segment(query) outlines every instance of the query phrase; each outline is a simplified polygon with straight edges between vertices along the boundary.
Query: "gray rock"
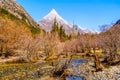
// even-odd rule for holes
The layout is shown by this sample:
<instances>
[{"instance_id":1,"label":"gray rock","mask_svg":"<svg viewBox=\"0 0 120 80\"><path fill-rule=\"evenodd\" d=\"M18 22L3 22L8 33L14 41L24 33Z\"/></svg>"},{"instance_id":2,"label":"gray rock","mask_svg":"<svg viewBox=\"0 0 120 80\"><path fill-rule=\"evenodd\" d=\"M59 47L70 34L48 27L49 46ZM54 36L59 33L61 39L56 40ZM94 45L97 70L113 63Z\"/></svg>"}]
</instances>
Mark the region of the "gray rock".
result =
<instances>
[{"instance_id":1,"label":"gray rock","mask_svg":"<svg viewBox=\"0 0 120 80\"><path fill-rule=\"evenodd\" d=\"M28 25L32 26L37 27L37 24L26 11L23 7L16 2L16 0L0 0L0 8L2 8L6 10L18 18L24 20Z\"/></svg>"}]
</instances>

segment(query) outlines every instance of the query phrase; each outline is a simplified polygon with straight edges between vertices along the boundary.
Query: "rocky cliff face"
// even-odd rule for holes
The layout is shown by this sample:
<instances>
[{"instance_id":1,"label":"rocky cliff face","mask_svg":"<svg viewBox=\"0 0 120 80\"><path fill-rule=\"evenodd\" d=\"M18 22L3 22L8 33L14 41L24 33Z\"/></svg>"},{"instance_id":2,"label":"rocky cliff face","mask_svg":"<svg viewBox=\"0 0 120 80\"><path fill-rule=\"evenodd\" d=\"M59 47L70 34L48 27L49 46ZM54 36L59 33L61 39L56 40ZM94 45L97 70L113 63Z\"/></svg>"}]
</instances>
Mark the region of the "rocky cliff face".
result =
<instances>
[{"instance_id":1,"label":"rocky cliff face","mask_svg":"<svg viewBox=\"0 0 120 80\"><path fill-rule=\"evenodd\" d=\"M6 10L18 18L24 20L28 25L32 26L37 27L37 25L34 21L24 9L24 8L17 3L16 0L0 0L0 8L6 9Z\"/></svg>"}]
</instances>

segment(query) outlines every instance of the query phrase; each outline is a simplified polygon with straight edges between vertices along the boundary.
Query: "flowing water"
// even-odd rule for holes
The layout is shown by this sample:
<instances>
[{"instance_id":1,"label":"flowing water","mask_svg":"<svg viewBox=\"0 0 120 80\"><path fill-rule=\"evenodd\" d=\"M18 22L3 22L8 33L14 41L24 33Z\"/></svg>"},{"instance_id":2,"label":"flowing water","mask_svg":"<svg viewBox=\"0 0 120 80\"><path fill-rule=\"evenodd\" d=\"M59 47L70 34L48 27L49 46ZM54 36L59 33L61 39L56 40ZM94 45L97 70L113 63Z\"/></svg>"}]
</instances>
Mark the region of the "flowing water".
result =
<instances>
[{"instance_id":1,"label":"flowing water","mask_svg":"<svg viewBox=\"0 0 120 80\"><path fill-rule=\"evenodd\" d=\"M72 66L73 63L75 68L76 66L76 68L82 64L82 63L86 63L86 60L82 59L77 59L79 60L73 60L70 66L70 68L73 68L73 64ZM66 80L82 80L82 78L75 76L70 76L72 77L67 77Z\"/></svg>"}]
</instances>

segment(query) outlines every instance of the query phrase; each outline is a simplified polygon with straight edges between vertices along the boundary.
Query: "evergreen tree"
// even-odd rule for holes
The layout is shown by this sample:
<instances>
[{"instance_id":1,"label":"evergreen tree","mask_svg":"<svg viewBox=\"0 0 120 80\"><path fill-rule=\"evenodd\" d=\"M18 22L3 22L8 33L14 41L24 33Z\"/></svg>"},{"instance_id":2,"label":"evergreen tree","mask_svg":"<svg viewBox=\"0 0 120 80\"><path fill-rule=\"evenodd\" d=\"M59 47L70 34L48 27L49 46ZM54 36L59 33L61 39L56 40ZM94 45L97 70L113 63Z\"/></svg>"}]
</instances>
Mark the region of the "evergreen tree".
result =
<instances>
[{"instance_id":1,"label":"evergreen tree","mask_svg":"<svg viewBox=\"0 0 120 80\"><path fill-rule=\"evenodd\" d=\"M58 34L59 29L58 24L56 19L55 17L54 22L52 32L53 33Z\"/></svg>"},{"instance_id":2,"label":"evergreen tree","mask_svg":"<svg viewBox=\"0 0 120 80\"><path fill-rule=\"evenodd\" d=\"M67 40L67 36L65 32L65 28L64 30L63 26L61 26L59 32L60 40L62 41L66 41Z\"/></svg>"},{"instance_id":3,"label":"evergreen tree","mask_svg":"<svg viewBox=\"0 0 120 80\"><path fill-rule=\"evenodd\" d=\"M51 32L54 36L55 37L59 37L61 41L65 41L68 40L68 36L66 35L65 30L62 25L61 27L60 25L60 28L57 22L56 17L54 20L53 28Z\"/></svg>"},{"instance_id":4,"label":"evergreen tree","mask_svg":"<svg viewBox=\"0 0 120 80\"><path fill-rule=\"evenodd\" d=\"M77 38L78 37L81 35L79 31L77 34Z\"/></svg>"},{"instance_id":5,"label":"evergreen tree","mask_svg":"<svg viewBox=\"0 0 120 80\"><path fill-rule=\"evenodd\" d=\"M69 41L70 40L72 39L72 35L71 33L68 37Z\"/></svg>"},{"instance_id":6,"label":"evergreen tree","mask_svg":"<svg viewBox=\"0 0 120 80\"><path fill-rule=\"evenodd\" d=\"M75 26L73 25L72 31L70 35L69 34L69 39L75 38L76 34Z\"/></svg>"}]
</instances>

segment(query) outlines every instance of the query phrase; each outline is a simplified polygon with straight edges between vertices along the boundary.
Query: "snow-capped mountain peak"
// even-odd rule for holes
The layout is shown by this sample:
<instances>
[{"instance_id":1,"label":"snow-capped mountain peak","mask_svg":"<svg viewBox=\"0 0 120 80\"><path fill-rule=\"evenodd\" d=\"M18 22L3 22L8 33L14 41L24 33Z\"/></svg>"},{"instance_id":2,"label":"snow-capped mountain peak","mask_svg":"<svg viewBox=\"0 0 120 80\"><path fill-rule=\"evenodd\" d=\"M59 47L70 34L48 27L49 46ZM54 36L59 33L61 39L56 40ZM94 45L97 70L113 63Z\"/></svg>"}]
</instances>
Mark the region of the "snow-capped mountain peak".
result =
<instances>
[{"instance_id":1,"label":"snow-capped mountain peak","mask_svg":"<svg viewBox=\"0 0 120 80\"><path fill-rule=\"evenodd\" d=\"M46 20L53 21L54 19L58 20L56 21L61 24L62 23L66 23L64 24L71 25L59 15L55 9L52 9L49 14L44 17L43 19ZM70 27L71 27L71 26L70 25Z\"/></svg>"},{"instance_id":2,"label":"snow-capped mountain peak","mask_svg":"<svg viewBox=\"0 0 120 80\"><path fill-rule=\"evenodd\" d=\"M52 9L50 13L43 18L44 19L50 20L54 20L56 17L56 19L60 19L63 20L61 16L59 16L59 15L55 9Z\"/></svg>"},{"instance_id":3,"label":"snow-capped mountain peak","mask_svg":"<svg viewBox=\"0 0 120 80\"><path fill-rule=\"evenodd\" d=\"M43 19L38 22L38 23L46 32L50 32L51 31L53 27L54 22L55 18L60 28L60 26L64 26L62 27L64 28L66 33L69 34L71 34L73 30L73 26L74 24L69 23L60 16L55 9L52 9ZM84 32L89 30L87 30L77 26L76 24L76 30L77 32L86 33Z\"/></svg>"},{"instance_id":4,"label":"snow-capped mountain peak","mask_svg":"<svg viewBox=\"0 0 120 80\"><path fill-rule=\"evenodd\" d=\"M63 26L67 34L70 34L72 30L71 27L72 29L72 25L70 24L59 15L55 9L52 9L42 20L37 23L42 26L43 26L43 28L45 31L50 32L52 29L54 22L55 18L59 26Z\"/></svg>"},{"instance_id":5,"label":"snow-capped mountain peak","mask_svg":"<svg viewBox=\"0 0 120 80\"><path fill-rule=\"evenodd\" d=\"M49 14L57 16L59 16L56 10L54 9L53 8Z\"/></svg>"}]
</instances>

